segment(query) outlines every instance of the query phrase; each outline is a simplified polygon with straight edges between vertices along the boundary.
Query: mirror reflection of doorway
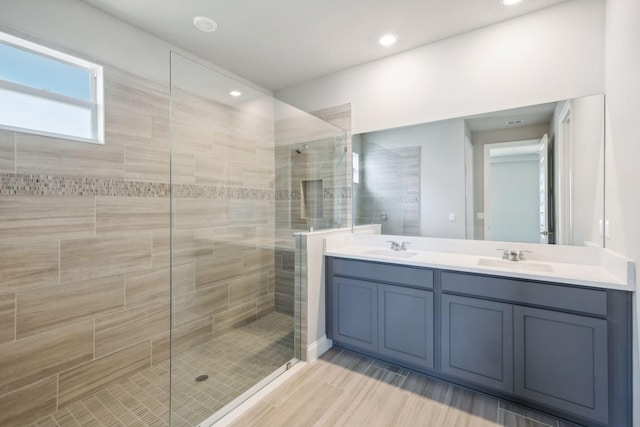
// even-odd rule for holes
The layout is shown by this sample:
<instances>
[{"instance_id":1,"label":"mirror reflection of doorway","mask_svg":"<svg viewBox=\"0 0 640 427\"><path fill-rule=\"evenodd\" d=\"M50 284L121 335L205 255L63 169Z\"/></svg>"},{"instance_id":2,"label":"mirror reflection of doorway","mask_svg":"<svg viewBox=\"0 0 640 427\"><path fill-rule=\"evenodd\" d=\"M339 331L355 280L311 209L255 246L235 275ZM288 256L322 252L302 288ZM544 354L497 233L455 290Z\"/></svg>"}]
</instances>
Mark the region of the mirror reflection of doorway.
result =
<instances>
[{"instance_id":1,"label":"mirror reflection of doorway","mask_svg":"<svg viewBox=\"0 0 640 427\"><path fill-rule=\"evenodd\" d=\"M548 234L548 219L549 215L548 196L548 147L547 134L540 140L529 140L490 144L485 144L485 187L484 191L485 203L485 240L506 241L538 243L549 243Z\"/></svg>"}]
</instances>

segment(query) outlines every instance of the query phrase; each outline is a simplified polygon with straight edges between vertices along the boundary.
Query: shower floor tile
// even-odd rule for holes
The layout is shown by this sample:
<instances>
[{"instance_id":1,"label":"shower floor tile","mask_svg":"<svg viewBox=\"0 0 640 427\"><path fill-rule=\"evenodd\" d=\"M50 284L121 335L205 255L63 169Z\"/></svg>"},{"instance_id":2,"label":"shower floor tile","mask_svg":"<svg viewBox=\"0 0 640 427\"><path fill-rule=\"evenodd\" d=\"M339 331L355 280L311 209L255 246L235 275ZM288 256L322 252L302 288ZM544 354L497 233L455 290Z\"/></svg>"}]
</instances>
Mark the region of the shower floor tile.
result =
<instances>
[{"instance_id":1,"label":"shower floor tile","mask_svg":"<svg viewBox=\"0 0 640 427\"><path fill-rule=\"evenodd\" d=\"M198 346L175 357L171 371L168 360L74 403L34 423L29 426L107 426L167 426L169 422L169 380L172 388L172 409L171 426L180 427L195 426L290 360L293 356L293 317L275 312ZM201 382L194 381L199 375L208 375L208 379Z\"/></svg>"}]
</instances>

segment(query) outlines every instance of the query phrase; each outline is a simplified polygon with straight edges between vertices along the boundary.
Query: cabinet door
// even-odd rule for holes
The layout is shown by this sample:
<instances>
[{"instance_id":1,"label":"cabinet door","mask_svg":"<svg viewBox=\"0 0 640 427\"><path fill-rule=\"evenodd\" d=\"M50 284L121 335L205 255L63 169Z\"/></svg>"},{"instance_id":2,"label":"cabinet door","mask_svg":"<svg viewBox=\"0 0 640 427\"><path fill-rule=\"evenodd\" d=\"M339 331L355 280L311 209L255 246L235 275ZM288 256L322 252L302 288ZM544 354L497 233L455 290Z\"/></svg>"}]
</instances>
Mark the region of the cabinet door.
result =
<instances>
[{"instance_id":1,"label":"cabinet door","mask_svg":"<svg viewBox=\"0 0 640 427\"><path fill-rule=\"evenodd\" d=\"M433 369L433 342L434 338L433 323L433 292L390 285L379 285L379 317L378 321L379 339L379 353L429 369Z\"/></svg>"},{"instance_id":2,"label":"cabinet door","mask_svg":"<svg viewBox=\"0 0 640 427\"><path fill-rule=\"evenodd\" d=\"M608 401L607 394L608 374L607 351L607 324L605 320L553 311L516 306L514 311L515 339L515 393L520 396L546 404L568 412L606 423L608 422Z\"/></svg>"},{"instance_id":3,"label":"cabinet door","mask_svg":"<svg viewBox=\"0 0 640 427\"><path fill-rule=\"evenodd\" d=\"M442 298L442 371L447 374L482 385L510 393L513 393L513 306L508 304L444 294Z\"/></svg>"},{"instance_id":4,"label":"cabinet door","mask_svg":"<svg viewBox=\"0 0 640 427\"><path fill-rule=\"evenodd\" d=\"M377 315L377 299L378 293L377 284L364 281L333 276L332 289L333 306L332 310L333 321L332 326L333 330L332 339L337 342L370 351L377 351L378 344Z\"/></svg>"}]
</instances>

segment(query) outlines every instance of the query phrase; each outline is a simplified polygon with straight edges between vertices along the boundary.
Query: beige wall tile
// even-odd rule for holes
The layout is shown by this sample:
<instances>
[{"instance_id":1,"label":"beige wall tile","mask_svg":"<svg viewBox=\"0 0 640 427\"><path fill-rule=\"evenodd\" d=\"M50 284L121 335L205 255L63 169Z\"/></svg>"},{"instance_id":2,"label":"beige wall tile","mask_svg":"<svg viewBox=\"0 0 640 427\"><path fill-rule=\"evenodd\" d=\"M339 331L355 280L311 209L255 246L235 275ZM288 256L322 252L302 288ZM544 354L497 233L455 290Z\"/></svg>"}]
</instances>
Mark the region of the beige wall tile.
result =
<instances>
[{"instance_id":1,"label":"beige wall tile","mask_svg":"<svg viewBox=\"0 0 640 427\"><path fill-rule=\"evenodd\" d=\"M234 244L242 247L247 250L251 250L254 249L257 243L257 231L255 226L237 226L235 227L229 227L214 229L213 234L214 245L219 246L220 243L225 244Z\"/></svg>"},{"instance_id":2,"label":"beige wall tile","mask_svg":"<svg viewBox=\"0 0 640 427\"><path fill-rule=\"evenodd\" d=\"M172 122L172 147L175 152L192 153L212 153L214 133L214 127L210 119L201 115L190 114L182 111L174 111L171 118Z\"/></svg>"},{"instance_id":3,"label":"beige wall tile","mask_svg":"<svg viewBox=\"0 0 640 427\"><path fill-rule=\"evenodd\" d=\"M200 185L223 186L227 185L227 179L228 169L226 160L218 155L198 155L195 160L195 183Z\"/></svg>"},{"instance_id":4,"label":"beige wall tile","mask_svg":"<svg viewBox=\"0 0 640 427\"><path fill-rule=\"evenodd\" d=\"M230 252L226 254L212 257L200 258L196 260L196 288L201 288L209 286L212 284L221 282L229 279L241 277L243 273L243 262L242 253L236 252Z\"/></svg>"},{"instance_id":5,"label":"beige wall tile","mask_svg":"<svg viewBox=\"0 0 640 427\"><path fill-rule=\"evenodd\" d=\"M15 293L9 293L7 294L0 294L0 344L15 340Z\"/></svg>"},{"instance_id":6,"label":"beige wall tile","mask_svg":"<svg viewBox=\"0 0 640 427\"><path fill-rule=\"evenodd\" d=\"M199 321L205 318L210 318L213 314L225 311L229 307L228 302L229 288L227 283L217 285L202 289L199 289L195 292L180 295L174 298L173 313L173 327L181 326L195 321Z\"/></svg>"},{"instance_id":7,"label":"beige wall tile","mask_svg":"<svg viewBox=\"0 0 640 427\"><path fill-rule=\"evenodd\" d=\"M170 152L167 150L160 150L144 147L132 145L125 145L125 164L124 177L126 180L159 182L167 184L170 180Z\"/></svg>"},{"instance_id":8,"label":"beige wall tile","mask_svg":"<svg viewBox=\"0 0 640 427\"><path fill-rule=\"evenodd\" d=\"M104 145L66 140L27 134L17 133L17 173L23 173L58 176L65 175L110 179L122 179L124 175L124 144L113 141L107 141Z\"/></svg>"},{"instance_id":9,"label":"beige wall tile","mask_svg":"<svg viewBox=\"0 0 640 427\"><path fill-rule=\"evenodd\" d=\"M80 238L95 236L95 203L93 197L2 196L0 200L0 236L2 240L9 239L32 240Z\"/></svg>"},{"instance_id":10,"label":"beige wall tile","mask_svg":"<svg viewBox=\"0 0 640 427\"><path fill-rule=\"evenodd\" d=\"M257 319L271 313L275 310L275 301L274 296L275 295L271 294L258 298L257 303Z\"/></svg>"},{"instance_id":11,"label":"beige wall tile","mask_svg":"<svg viewBox=\"0 0 640 427\"><path fill-rule=\"evenodd\" d=\"M171 289L172 295L176 296L195 291L196 287L195 282L195 278L196 274L195 269L195 262L174 266L171 271L172 278L171 285Z\"/></svg>"},{"instance_id":12,"label":"beige wall tile","mask_svg":"<svg viewBox=\"0 0 640 427\"><path fill-rule=\"evenodd\" d=\"M95 352L96 358L98 358L122 349L133 343L139 342L164 333L169 331L169 327L170 307L168 303L160 305L149 305L130 309L124 312L111 314L95 320Z\"/></svg>"},{"instance_id":13,"label":"beige wall tile","mask_svg":"<svg viewBox=\"0 0 640 427\"><path fill-rule=\"evenodd\" d=\"M263 249L259 248L254 250L244 252L243 257L243 270L245 274L259 271L272 270L275 268L275 253L273 249Z\"/></svg>"},{"instance_id":14,"label":"beige wall tile","mask_svg":"<svg viewBox=\"0 0 640 427\"><path fill-rule=\"evenodd\" d=\"M64 408L79 398L83 397L103 388L107 385L115 382L120 379L128 377L150 366L151 345L149 341L145 341L104 357L99 358L83 365L59 374L59 397L58 402L59 408Z\"/></svg>"},{"instance_id":15,"label":"beige wall tile","mask_svg":"<svg viewBox=\"0 0 640 427\"><path fill-rule=\"evenodd\" d=\"M79 322L124 309L124 275L121 274L107 277L23 291L17 292L17 338L19 339Z\"/></svg>"},{"instance_id":16,"label":"beige wall tile","mask_svg":"<svg viewBox=\"0 0 640 427\"><path fill-rule=\"evenodd\" d=\"M133 272L126 273L126 308L147 304L169 304L171 281L170 269L165 267L155 268Z\"/></svg>"},{"instance_id":17,"label":"beige wall tile","mask_svg":"<svg viewBox=\"0 0 640 427\"><path fill-rule=\"evenodd\" d=\"M0 130L0 173L15 173L15 133L11 131Z\"/></svg>"},{"instance_id":18,"label":"beige wall tile","mask_svg":"<svg viewBox=\"0 0 640 427\"><path fill-rule=\"evenodd\" d=\"M103 237L60 241L60 264L62 280L79 280L85 278L93 278L116 274L129 271L134 271L151 268L152 234L143 234Z\"/></svg>"},{"instance_id":19,"label":"beige wall tile","mask_svg":"<svg viewBox=\"0 0 640 427\"><path fill-rule=\"evenodd\" d=\"M212 239L213 231L209 228L203 229L190 229L178 230L174 229L172 233L173 243L172 262L174 266L194 262L197 258L211 256L213 253L213 243Z\"/></svg>"},{"instance_id":20,"label":"beige wall tile","mask_svg":"<svg viewBox=\"0 0 640 427\"><path fill-rule=\"evenodd\" d=\"M170 198L138 197L96 197L96 230L97 234L118 233L135 231L158 230L165 230L169 228L170 224Z\"/></svg>"},{"instance_id":21,"label":"beige wall tile","mask_svg":"<svg viewBox=\"0 0 640 427\"><path fill-rule=\"evenodd\" d=\"M0 292L39 286L52 285L57 284L59 279L59 241L47 241L43 242L5 245L0 245L0 270L2 274L0 281Z\"/></svg>"},{"instance_id":22,"label":"beige wall tile","mask_svg":"<svg viewBox=\"0 0 640 427\"><path fill-rule=\"evenodd\" d=\"M136 84L126 84L120 79L107 77L105 84L105 122L111 132L130 136L147 138L151 139L153 135L153 125L152 112L154 104L153 98L148 91Z\"/></svg>"},{"instance_id":23,"label":"beige wall tile","mask_svg":"<svg viewBox=\"0 0 640 427\"><path fill-rule=\"evenodd\" d=\"M256 320L256 302L251 302L249 303L231 308L223 312L214 315L213 319L214 323L214 338L223 335L232 329L249 323Z\"/></svg>"},{"instance_id":24,"label":"beige wall tile","mask_svg":"<svg viewBox=\"0 0 640 427\"><path fill-rule=\"evenodd\" d=\"M17 389L65 370L79 365L92 359L93 355L93 323L89 321L62 328L9 343L0 346L0 395Z\"/></svg>"},{"instance_id":25,"label":"beige wall tile","mask_svg":"<svg viewBox=\"0 0 640 427\"><path fill-rule=\"evenodd\" d=\"M160 231L156 231L152 232L152 267L169 267L171 260L170 256L171 248L171 234L170 230L164 230ZM174 265L176 265L176 261L174 260Z\"/></svg>"},{"instance_id":26,"label":"beige wall tile","mask_svg":"<svg viewBox=\"0 0 640 427\"><path fill-rule=\"evenodd\" d=\"M255 302L259 297L266 296L268 292L268 276L264 277L260 274L252 274L250 275L246 275L239 279L233 280L229 282L229 306L232 307L246 303Z\"/></svg>"},{"instance_id":27,"label":"beige wall tile","mask_svg":"<svg viewBox=\"0 0 640 427\"><path fill-rule=\"evenodd\" d=\"M256 152L256 143L255 139L235 135L229 136L228 145L228 161L238 163L248 162L249 163L255 164L257 159ZM230 170L230 176L235 172Z\"/></svg>"},{"instance_id":28,"label":"beige wall tile","mask_svg":"<svg viewBox=\"0 0 640 427\"><path fill-rule=\"evenodd\" d=\"M275 173L273 168L266 165L247 165L245 164L242 169L243 187L266 189L275 189Z\"/></svg>"},{"instance_id":29,"label":"beige wall tile","mask_svg":"<svg viewBox=\"0 0 640 427\"><path fill-rule=\"evenodd\" d=\"M43 380L2 396L0 396L0 425L5 426L24 426L49 414L55 412L57 401L57 377L53 376Z\"/></svg>"},{"instance_id":30,"label":"beige wall tile","mask_svg":"<svg viewBox=\"0 0 640 427\"><path fill-rule=\"evenodd\" d=\"M224 199L184 198L179 198L174 200L174 208L175 228L179 229L192 228L219 227L228 225L228 201Z\"/></svg>"},{"instance_id":31,"label":"beige wall tile","mask_svg":"<svg viewBox=\"0 0 640 427\"><path fill-rule=\"evenodd\" d=\"M188 153L172 152L171 177L173 184L191 184L195 183L195 159L194 154Z\"/></svg>"},{"instance_id":32,"label":"beige wall tile","mask_svg":"<svg viewBox=\"0 0 640 427\"><path fill-rule=\"evenodd\" d=\"M268 201L260 200L229 200L229 221L230 225L264 224L269 222L270 211L271 207Z\"/></svg>"},{"instance_id":33,"label":"beige wall tile","mask_svg":"<svg viewBox=\"0 0 640 427\"><path fill-rule=\"evenodd\" d=\"M173 329L170 338L169 334L165 334L159 337L154 338L152 344L152 364L154 365L168 359L170 354L170 342L173 347L173 354L177 355L206 342L212 338L213 328L212 318L209 317L202 320L190 323Z\"/></svg>"}]
</instances>

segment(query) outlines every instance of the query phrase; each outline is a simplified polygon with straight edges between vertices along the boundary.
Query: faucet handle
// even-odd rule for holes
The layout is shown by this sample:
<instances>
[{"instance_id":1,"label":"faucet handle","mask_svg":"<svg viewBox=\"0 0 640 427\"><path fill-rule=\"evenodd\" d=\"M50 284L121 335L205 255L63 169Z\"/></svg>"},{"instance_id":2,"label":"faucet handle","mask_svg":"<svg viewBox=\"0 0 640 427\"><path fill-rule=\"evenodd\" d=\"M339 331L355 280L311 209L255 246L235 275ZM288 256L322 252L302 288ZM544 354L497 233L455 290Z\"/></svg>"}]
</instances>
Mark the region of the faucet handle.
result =
<instances>
[{"instance_id":1,"label":"faucet handle","mask_svg":"<svg viewBox=\"0 0 640 427\"><path fill-rule=\"evenodd\" d=\"M497 251L501 251L503 252L502 257L502 259L508 260L509 258L509 251L508 249L504 249L500 248L501 249L496 249Z\"/></svg>"},{"instance_id":2,"label":"faucet handle","mask_svg":"<svg viewBox=\"0 0 640 427\"><path fill-rule=\"evenodd\" d=\"M391 250L398 251L400 250L400 244L396 241L386 241L391 244Z\"/></svg>"},{"instance_id":3,"label":"faucet handle","mask_svg":"<svg viewBox=\"0 0 640 427\"><path fill-rule=\"evenodd\" d=\"M520 261L524 261L526 260L525 253L532 253L532 251L526 250L520 250L518 254L518 260Z\"/></svg>"},{"instance_id":4,"label":"faucet handle","mask_svg":"<svg viewBox=\"0 0 640 427\"><path fill-rule=\"evenodd\" d=\"M412 244L409 242L403 241L400 248L401 251L406 251L407 249L407 245Z\"/></svg>"}]
</instances>

